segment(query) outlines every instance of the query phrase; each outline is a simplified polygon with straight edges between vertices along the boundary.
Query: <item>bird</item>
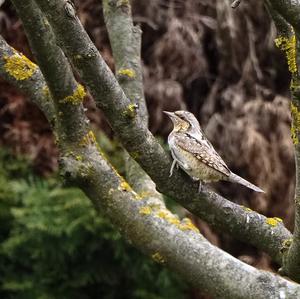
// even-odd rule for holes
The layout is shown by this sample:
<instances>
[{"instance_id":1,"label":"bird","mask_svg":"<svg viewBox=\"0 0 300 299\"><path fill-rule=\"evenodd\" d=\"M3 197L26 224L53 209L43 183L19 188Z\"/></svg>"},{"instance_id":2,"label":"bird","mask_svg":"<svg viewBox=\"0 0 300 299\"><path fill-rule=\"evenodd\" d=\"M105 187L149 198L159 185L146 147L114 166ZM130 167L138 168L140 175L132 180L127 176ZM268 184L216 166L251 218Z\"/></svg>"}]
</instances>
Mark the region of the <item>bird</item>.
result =
<instances>
[{"instance_id":1,"label":"bird","mask_svg":"<svg viewBox=\"0 0 300 299\"><path fill-rule=\"evenodd\" d=\"M173 124L173 129L168 137L168 142L173 160L170 172L170 177L172 176L175 166L179 167L191 177L195 181L199 181L199 192L202 191L202 183L216 182L222 180L240 184L257 192L265 193L264 191L258 187L232 172L210 142L206 137L196 117L191 112L181 110L173 112L162 111L169 116Z\"/></svg>"}]
</instances>

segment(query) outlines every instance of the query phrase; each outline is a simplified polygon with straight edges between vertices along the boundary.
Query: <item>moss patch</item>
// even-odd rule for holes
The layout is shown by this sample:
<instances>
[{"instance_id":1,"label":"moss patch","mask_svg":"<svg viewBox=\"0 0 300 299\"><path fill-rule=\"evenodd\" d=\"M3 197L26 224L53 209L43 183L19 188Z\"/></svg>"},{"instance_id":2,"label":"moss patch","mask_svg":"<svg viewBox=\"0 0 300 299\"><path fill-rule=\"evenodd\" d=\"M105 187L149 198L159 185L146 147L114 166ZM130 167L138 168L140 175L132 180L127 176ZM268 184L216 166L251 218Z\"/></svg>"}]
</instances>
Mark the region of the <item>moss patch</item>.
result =
<instances>
[{"instance_id":1,"label":"moss patch","mask_svg":"<svg viewBox=\"0 0 300 299\"><path fill-rule=\"evenodd\" d=\"M4 58L6 62L4 66L5 69L8 74L13 77L17 80L25 80L29 78L33 75L37 68L37 65L30 61L27 57L20 53L16 52L16 53L10 56L8 56L4 57Z\"/></svg>"}]
</instances>

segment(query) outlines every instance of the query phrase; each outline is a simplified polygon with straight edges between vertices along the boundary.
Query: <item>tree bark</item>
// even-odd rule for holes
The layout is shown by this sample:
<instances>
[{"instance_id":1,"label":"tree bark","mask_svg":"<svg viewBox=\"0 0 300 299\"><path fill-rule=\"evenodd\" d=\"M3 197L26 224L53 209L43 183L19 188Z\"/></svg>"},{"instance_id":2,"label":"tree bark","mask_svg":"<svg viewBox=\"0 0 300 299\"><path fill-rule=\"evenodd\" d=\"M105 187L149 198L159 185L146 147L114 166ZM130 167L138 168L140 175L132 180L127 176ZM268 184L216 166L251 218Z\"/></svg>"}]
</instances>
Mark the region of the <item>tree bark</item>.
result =
<instances>
[{"instance_id":1,"label":"tree bark","mask_svg":"<svg viewBox=\"0 0 300 299\"><path fill-rule=\"evenodd\" d=\"M299 55L300 51L299 44L299 24L300 1L283 1L267 0L265 3L275 23L278 32L278 36L274 43L283 51L286 57L289 70L292 78L290 87L291 97L291 114L292 118L291 135L293 140L295 151L296 172L295 205L295 223L293 237L286 245L283 249L284 257L281 272L298 282L300 282L300 146L299 142L300 138L300 83L299 71L300 61Z\"/></svg>"},{"instance_id":2,"label":"tree bark","mask_svg":"<svg viewBox=\"0 0 300 299\"><path fill-rule=\"evenodd\" d=\"M281 263L281 249L284 245L286 240L290 239L291 235L284 227L281 222L275 219L271 221L265 217L254 212L249 213L247 209L231 202L212 192L206 191L199 194L197 184L192 182L184 173L175 170L173 176L169 179L169 170L171 166L171 159L147 128L139 116L134 110L130 101L126 96L110 70L89 38L76 16L71 17L66 13L65 2L61 0L49 1L36 0L49 20L57 37L60 41L61 46L78 72L93 96L98 107L103 109L112 127L129 153L142 167L154 181L159 191L173 198L190 211L221 231L229 233L239 239L249 243L269 253L277 262Z\"/></svg>"}]
</instances>

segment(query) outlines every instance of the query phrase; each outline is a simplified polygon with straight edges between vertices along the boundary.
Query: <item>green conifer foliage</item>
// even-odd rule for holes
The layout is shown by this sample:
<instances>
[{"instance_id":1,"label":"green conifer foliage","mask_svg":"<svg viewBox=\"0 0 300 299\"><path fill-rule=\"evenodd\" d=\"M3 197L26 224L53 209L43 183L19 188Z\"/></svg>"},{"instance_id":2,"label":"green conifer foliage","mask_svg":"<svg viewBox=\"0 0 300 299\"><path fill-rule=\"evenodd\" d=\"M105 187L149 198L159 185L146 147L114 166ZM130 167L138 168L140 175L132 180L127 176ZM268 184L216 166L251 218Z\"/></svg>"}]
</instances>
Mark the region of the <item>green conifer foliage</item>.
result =
<instances>
[{"instance_id":1,"label":"green conifer foliage","mask_svg":"<svg viewBox=\"0 0 300 299\"><path fill-rule=\"evenodd\" d=\"M139 298L143 299L184 298L184 286L176 276L141 254L124 241L121 236L104 216L98 215L90 202L79 189L62 187L57 179L44 179L34 176L28 164L22 159L17 159L1 152L0 157L0 209L0 298L41 299L95 298L112 299Z\"/></svg>"}]
</instances>

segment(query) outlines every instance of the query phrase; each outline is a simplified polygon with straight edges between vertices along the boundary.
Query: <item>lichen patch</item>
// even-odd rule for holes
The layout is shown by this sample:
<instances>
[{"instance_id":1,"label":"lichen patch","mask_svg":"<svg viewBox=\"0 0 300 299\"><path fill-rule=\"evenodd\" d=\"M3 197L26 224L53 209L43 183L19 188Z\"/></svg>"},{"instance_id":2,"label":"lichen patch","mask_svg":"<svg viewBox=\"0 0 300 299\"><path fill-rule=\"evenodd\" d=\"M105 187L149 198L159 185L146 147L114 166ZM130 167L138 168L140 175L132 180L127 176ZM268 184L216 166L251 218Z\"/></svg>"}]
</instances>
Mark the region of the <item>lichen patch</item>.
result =
<instances>
[{"instance_id":1,"label":"lichen patch","mask_svg":"<svg viewBox=\"0 0 300 299\"><path fill-rule=\"evenodd\" d=\"M291 104L291 114L292 118L291 133L291 137L293 141L293 142L296 146L299 142L299 138L298 136L300 132L300 113L297 106L292 103Z\"/></svg>"},{"instance_id":2,"label":"lichen patch","mask_svg":"<svg viewBox=\"0 0 300 299\"><path fill-rule=\"evenodd\" d=\"M126 109L123 113L123 115L129 118L133 118L132 119L136 116L137 112L138 105L136 104L129 104Z\"/></svg>"},{"instance_id":3,"label":"lichen patch","mask_svg":"<svg viewBox=\"0 0 300 299\"><path fill-rule=\"evenodd\" d=\"M130 185L123 179L121 183L120 184L120 189L124 191L130 192L133 191Z\"/></svg>"},{"instance_id":4,"label":"lichen patch","mask_svg":"<svg viewBox=\"0 0 300 299\"><path fill-rule=\"evenodd\" d=\"M134 78L136 75L135 71L133 69L129 69L129 68L127 69L119 69L117 73L118 75L125 76L130 78Z\"/></svg>"},{"instance_id":5,"label":"lichen patch","mask_svg":"<svg viewBox=\"0 0 300 299\"><path fill-rule=\"evenodd\" d=\"M90 130L81 140L79 144L79 146L83 147L87 146L91 144L94 144L96 141L95 135L94 135L93 131Z\"/></svg>"},{"instance_id":6,"label":"lichen patch","mask_svg":"<svg viewBox=\"0 0 300 299\"><path fill-rule=\"evenodd\" d=\"M278 218L267 218L266 221L267 224L273 227L277 226L278 225L280 221L278 221Z\"/></svg>"},{"instance_id":7,"label":"lichen patch","mask_svg":"<svg viewBox=\"0 0 300 299\"><path fill-rule=\"evenodd\" d=\"M293 74L297 72L296 47L296 37L294 33L290 38L288 38L284 36L279 36L279 37L275 39L275 45L285 53L289 69L289 71Z\"/></svg>"},{"instance_id":8,"label":"lichen patch","mask_svg":"<svg viewBox=\"0 0 300 299\"><path fill-rule=\"evenodd\" d=\"M152 253L151 257L156 263L163 264L165 263L165 260L162 255L158 252L157 252L153 254Z\"/></svg>"},{"instance_id":9,"label":"lichen patch","mask_svg":"<svg viewBox=\"0 0 300 299\"><path fill-rule=\"evenodd\" d=\"M199 230L192 222L189 218L183 218L179 226L179 230L180 229L184 231L187 230L191 230L197 232L199 232Z\"/></svg>"},{"instance_id":10,"label":"lichen patch","mask_svg":"<svg viewBox=\"0 0 300 299\"><path fill-rule=\"evenodd\" d=\"M147 215L151 214L152 210L151 207L147 206L143 206L145 207L141 207L139 211L139 213L143 215Z\"/></svg>"},{"instance_id":11,"label":"lichen patch","mask_svg":"<svg viewBox=\"0 0 300 299\"><path fill-rule=\"evenodd\" d=\"M84 87L80 84L78 84L73 94L64 98L59 102L64 103L69 103L73 105L78 105L82 103L86 94Z\"/></svg>"},{"instance_id":12,"label":"lichen patch","mask_svg":"<svg viewBox=\"0 0 300 299\"><path fill-rule=\"evenodd\" d=\"M248 212L253 212L251 211L253 210L248 207L242 206L242 209Z\"/></svg>"},{"instance_id":13,"label":"lichen patch","mask_svg":"<svg viewBox=\"0 0 300 299\"><path fill-rule=\"evenodd\" d=\"M6 62L4 66L5 69L8 74L13 77L17 80L25 80L30 78L38 68L37 65L32 62L24 55L16 51L13 55L4 57L4 58Z\"/></svg>"}]
</instances>

